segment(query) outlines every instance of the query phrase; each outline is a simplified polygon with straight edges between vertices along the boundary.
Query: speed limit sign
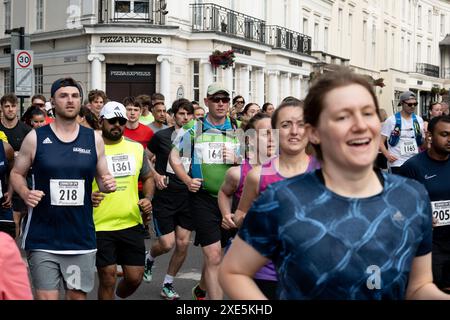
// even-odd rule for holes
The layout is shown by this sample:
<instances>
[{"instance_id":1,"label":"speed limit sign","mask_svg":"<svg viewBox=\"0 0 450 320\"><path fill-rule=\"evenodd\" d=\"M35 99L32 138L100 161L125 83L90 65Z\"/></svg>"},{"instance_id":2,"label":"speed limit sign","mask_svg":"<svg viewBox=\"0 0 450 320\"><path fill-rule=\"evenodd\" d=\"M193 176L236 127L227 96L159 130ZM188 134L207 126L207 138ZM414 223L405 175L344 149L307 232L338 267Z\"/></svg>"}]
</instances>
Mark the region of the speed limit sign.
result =
<instances>
[{"instance_id":1,"label":"speed limit sign","mask_svg":"<svg viewBox=\"0 0 450 320\"><path fill-rule=\"evenodd\" d=\"M14 60L15 68L15 76L14 91L17 96L31 96L33 92L33 82L34 78L33 65L33 51L29 50L15 50Z\"/></svg>"}]
</instances>

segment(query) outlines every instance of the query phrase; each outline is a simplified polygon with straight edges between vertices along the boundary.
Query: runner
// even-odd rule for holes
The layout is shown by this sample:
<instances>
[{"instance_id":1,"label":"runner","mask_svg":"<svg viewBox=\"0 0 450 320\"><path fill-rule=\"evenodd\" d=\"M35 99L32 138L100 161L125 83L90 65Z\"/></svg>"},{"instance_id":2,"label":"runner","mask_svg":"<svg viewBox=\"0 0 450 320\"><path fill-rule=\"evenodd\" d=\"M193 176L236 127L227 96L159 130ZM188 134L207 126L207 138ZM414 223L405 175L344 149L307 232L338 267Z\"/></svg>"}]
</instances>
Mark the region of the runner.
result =
<instances>
[{"instance_id":1,"label":"runner","mask_svg":"<svg viewBox=\"0 0 450 320\"><path fill-rule=\"evenodd\" d=\"M228 168L241 162L238 156L239 142L236 135L237 124L235 120L231 120L227 115L230 99L228 89L223 84L215 83L208 86L205 103L210 111L205 118L191 121L180 130L170 155L170 164L177 176L188 188L191 193L191 206L196 234L195 243L201 245L204 259L203 274L209 299L223 299L223 294L218 281L219 266L222 258L222 249L230 237L230 232L221 228L222 217L217 202L217 195ZM192 162L191 177L187 173L182 164L179 153L182 149L183 155L192 154Z\"/></svg>"},{"instance_id":2,"label":"runner","mask_svg":"<svg viewBox=\"0 0 450 320\"><path fill-rule=\"evenodd\" d=\"M189 191L185 184L177 178L168 160L174 138L180 129L193 118L193 106L187 99L178 99L171 105L174 112L175 126L157 132L150 142L148 148L152 155L156 156L154 179L157 188L152 202L153 206L153 217L155 232L158 238L153 244L146 258L146 268L144 276L145 281L152 281L152 269L155 258L168 252L175 246L162 286L161 296L169 301L181 298L173 286L173 281L186 258L193 224L189 201ZM182 158L186 172L190 171L190 156Z\"/></svg>"},{"instance_id":3,"label":"runner","mask_svg":"<svg viewBox=\"0 0 450 320\"><path fill-rule=\"evenodd\" d=\"M255 199L271 184L303 173L312 171L320 167L315 158L306 154L306 148L308 144L308 139L305 134L303 112L303 102L298 100L292 100L281 104L275 111L272 117L272 128L279 134L279 145L280 155L263 164L262 166L252 169L249 173L246 180L242 197L235 215L236 226L240 227L245 216ZM271 261L255 274L255 282L261 290L268 298L272 300L276 299L277 276L273 263Z\"/></svg>"},{"instance_id":4,"label":"runner","mask_svg":"<svg viewBox=\"0 0 450 320\"><path fill-rule=\"evenodd\" d=\"M117 191L102 198L102 194L98 190L97 182L93 184L94 197L98 197L101 201L98 207L94 208L94 220L96 231L98 252L97 250L96 261L99 279L98 298L100 300L129 297L138 288L143 278L145 250L143 227L143 221L140 213L140 209L147 219L151 212L151 203L148 197L139 200L138 191L138 180L142 181L144 194L148 196L153 192L153 182L151 178L150 165L143 148L139 143L127 140L123 138L127 117L127 111L121 103L111 101L106 103L100 113L100 123L102 131L102 135L105 145L105 152L109 169L115 178L117 185ZM116 288L117 264L121 265L123 272L123 277Z\"/></svg>"},{"instance_id":5,"label":"runner","mask_svg":"<svg viewBox=\"0 0 450 320\"><path fill-rule=\"evenodd\" d=\"M321 161L322 169L273 184L256 201L247 215L243 225L224 259L220 273L221 284L228 296L233 299L266 299L251 278L270 259L274 260L279 282L277 294L280 299L450 299L432 283L431 256L431 208L425 188L416 181L396 175L385 174L373 168L380 141L380 121L378 115L378 104L373 88L364 78L342 67L333 72L324 74L310 89L305 101L305 119L307 133Z\"/></svg>"},{"instance_id":6,"label":"runner","mask_svg":"<svg viewBox=\"0 0 450 320\"><path fill-rule=\"evenodd\" d=\"M245 181L248 174L254 166L258 166L272 156L274 152L273 138L271 140L271 120L269 116L262 113L258 113L251 118L247 126L244 130L248 139L249 149L243 163L239 166L233 166L227 170L225 178L218 195L218 202L222 215L222 228L229 230L237 228L234 221L234 214L242 195Z\"/></svg>"},{"instance_id":7,"label":"runner","mask_svg":"<svg viewBox=\"0 0 450 320\"><path fill-rule=\"evenodd\" d=\"M0 101L2 116L0 124L0 129L5 133L8 138L8 142L14 150L14 155L16 158L25 137L32 129L24 123L18 120L18 98L13 94L9 94L2 97ZM22 218L26 215L27 208L22 200L17 193L12 194L13 214L16 227L16 236L19 236Z\"/></svg>"},{"instance_id":8,"label":"runner","mask_svg":"<svg viewBox=\"0 0 450 320\"><path fill-rule=\"evenodd\" d=\"M93 289L95 276L95 261L96 243L91 201L92 183L94 176L102 192L113 192L116 187L115 180L109 173L104 152L104 144L101 138L91 130L78 125L76 119L80 109L82 94L81 86L71 78L60 78L51 85L51 100L56 112L56 119L51 124L31 131L26 137L11 172L11 184L29 208L29 215L23 238L23 247L27 252L28 262L37 299L58 299L59 295L60 281L64 284L67 299L85 299L87 293ZM31 166L33 166L33 190L27 188L26 175Z\"/></svg>"},{"instance_id":9,"label":"runner","mask_svg":"<svg viewBox=\"0 0 450 320\"><path fill-rule=\"evenodd\" d=\"M450 150L450 116L440 116L432 118L428 125L428 130L427 139L430 144L430 148L425 152L423 152L411 158L402 165L400 173L402 175L416 180L423 184L427 190L430 197L434 219L432 260L433 266L433 279L435 284L440 288L450 294L450 213L450 190L449 186L450 176L450 164L449 160Z\"/></svg>"},{"instance_id":10,"label":"runner","mask_svg":"<svg viewBox=\"0 0 450 320\"><path fill-rule=\"evenodd\" d=\"M3 141L0 141L0 200L1 204L0 211L0 230L10 235L11 237L16 238L17 234L16 226L13 215L12 202L12 197L13 191L12 186L9 181L10 172L13 166L14 162L14 152L11 146L7 143Z\"/></svg>"}]
</instances>

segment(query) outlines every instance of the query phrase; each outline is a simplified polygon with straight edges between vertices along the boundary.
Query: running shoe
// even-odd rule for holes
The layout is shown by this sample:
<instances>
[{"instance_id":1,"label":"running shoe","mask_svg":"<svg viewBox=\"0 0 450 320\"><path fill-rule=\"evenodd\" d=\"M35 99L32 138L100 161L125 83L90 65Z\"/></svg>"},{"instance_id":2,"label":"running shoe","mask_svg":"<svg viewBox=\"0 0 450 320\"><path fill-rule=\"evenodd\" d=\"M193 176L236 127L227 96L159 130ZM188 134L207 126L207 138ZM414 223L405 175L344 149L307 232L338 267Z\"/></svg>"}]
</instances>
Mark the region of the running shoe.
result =
<instances>
[{"instance_id":1,"label":"running shoe","mask_svg":"<svg viewBox=\"0 0 450 320\"><path fill-rule=\"evenodd\" d=\"M199 286L199 284L197 284L192 290L193 300L206 300L206 291L201 289Z\"/></svg>"},{"instance_id":2,"label":"running shoe","mask_svg":"<svg viewBox=\"0 0 450 320\"><path fill-rule=\"evenodd\" d=\"M169 300L176 300L180 298L179 294L174 290L173 285L172 283L165 283L163 286L161 291L161 295L164 299Z\"/></svg>"},{"instance_id":3,"label":"running shoe","mask_svg":"<svg viewBox=\"0 0 450 320\"><path fill-rule=\"evenodd\" d=\"M152 266L153 268L154 261L149 261L151 260L147 258L145 262L144 270L144 274L143 279L145 282L151 282L152 280Z\"/></svg>"}]
</instances>

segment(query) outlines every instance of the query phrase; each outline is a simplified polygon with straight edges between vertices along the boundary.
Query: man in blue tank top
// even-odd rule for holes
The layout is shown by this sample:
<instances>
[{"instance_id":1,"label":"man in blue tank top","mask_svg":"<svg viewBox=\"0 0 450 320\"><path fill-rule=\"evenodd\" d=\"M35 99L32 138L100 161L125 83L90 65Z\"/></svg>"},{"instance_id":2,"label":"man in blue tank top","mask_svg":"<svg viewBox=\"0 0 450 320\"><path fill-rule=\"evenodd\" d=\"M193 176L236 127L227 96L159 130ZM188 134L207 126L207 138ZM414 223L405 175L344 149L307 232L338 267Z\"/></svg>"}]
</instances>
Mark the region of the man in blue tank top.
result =
<instances>
[{"instance_id":1,"label":"man in blue tank top","mask_svg":"<svg viewBox=\"0 0 450 320\"><path fill-rule=\"evenodd\" d=\"M55 81L51 88L51 101L55 108L56 118L53 123L30 132L25 138L11 174L11 182L15 190L25 202L29 209L29 217L24 231L22 247L27 251L28 262L37 299L58 299L61 279L66 290L66 299L85 299L87 293L94 288L96 243L91 196L94 176L102 192L113 192L116 188L115 180L108 170L102 138L89 129L78 125L76 118L81 107L82 93L80 85L71 78L63 78ZM31 166L33 184L32 191L28 188L25 178Z\"/></svg>"}]
</instances>

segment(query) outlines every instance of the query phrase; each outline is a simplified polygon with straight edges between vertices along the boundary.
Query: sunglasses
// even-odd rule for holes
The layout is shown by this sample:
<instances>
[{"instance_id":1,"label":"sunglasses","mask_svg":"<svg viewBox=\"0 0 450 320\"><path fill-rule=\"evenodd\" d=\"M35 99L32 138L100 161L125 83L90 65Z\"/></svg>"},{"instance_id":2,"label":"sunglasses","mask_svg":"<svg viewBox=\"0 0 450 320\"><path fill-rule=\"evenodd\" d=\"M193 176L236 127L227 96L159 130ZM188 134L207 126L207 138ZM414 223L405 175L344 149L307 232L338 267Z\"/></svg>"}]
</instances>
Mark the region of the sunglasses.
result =
<instances>
[{"instance_id":1,"label":"sunglasses","mask_svg":"<svg viewBox=\"0 0 450 320\"><path fill-rule=\"evenodd\" d=\"M209 99L211 101L215 103L219 103L221 101L224 103L228 103L230 102L230 98L228 97L213 97Z\"/></svg>"},{"instance_id":2,"label":"sunglasses","mask_svg":"<svg viewBox=\"0 0 450 320\"><path fill-rule=\"evenodd\" d=\"M418 103L417 102L413 103L404 103L410 107L414 107L418 105Z\"/></svg>"},{"instance_id":3,"label":"sunglasses","mask_svg":"<svg viewBox=\"0 0 450 320\"><path fill-rule=\"evenodd\" d=\"M116 124L117 120L118 121L120 126L122 126L126 124L127 120L125 118L115 117L116 118L106 119L108 122L108 123L112 125Z\"/></svg>"},{"instance_id":4,"label":"sunglasses","mask_svg":"<svg viewBox=\"0 0 450 320\"><path fill-rule=\"evenodd\" d=\"M243 105L244 101L240 100L237 100L236 103L242 103Z\"/></svg>"}]
</instances>

